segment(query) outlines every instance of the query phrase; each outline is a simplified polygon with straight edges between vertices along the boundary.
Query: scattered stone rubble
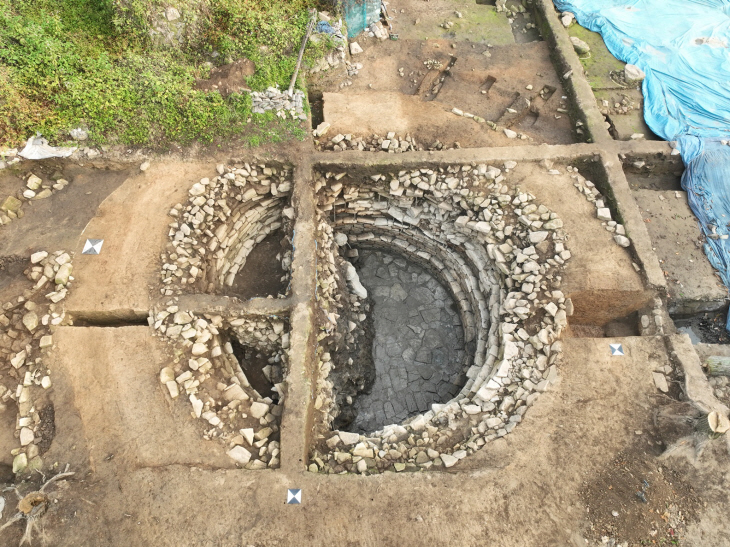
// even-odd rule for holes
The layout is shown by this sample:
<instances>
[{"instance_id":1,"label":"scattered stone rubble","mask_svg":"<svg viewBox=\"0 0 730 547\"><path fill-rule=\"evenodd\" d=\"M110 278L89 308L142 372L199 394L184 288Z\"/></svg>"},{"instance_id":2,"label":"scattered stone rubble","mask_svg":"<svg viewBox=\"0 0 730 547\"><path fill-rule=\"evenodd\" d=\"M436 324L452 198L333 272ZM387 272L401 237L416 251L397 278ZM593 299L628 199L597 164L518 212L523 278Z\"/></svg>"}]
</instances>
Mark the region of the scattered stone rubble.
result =
<instances>
[{"instance_id":1,"label":"scattered stone rubble","mask_svg":"<svg viewBox=\"0 0 730 547\"><path fill-rule=\"evenodd\" d=\"M631 241L626 235L625 227L621 224L612 219L612 214L603 197L593 183L581 175L576 167L567 166L566 170L570 173L574 173L570 176L575 180L574 185L587 200L595 205L597 218L599 219L607 231L614 234L613 238L616 244L627 249L631 245ZM548 172L554 174L560 174L560 170L552 169L552 162L548 162L544 164L549 170Z\"/></svg>"},{"instance_id":2,"label":"scattered stone rubble","mask_svg":"<svg viewBox=\"0 0 730 547\"><path fill-rule=\"evenodd\" d=\"M18 152L17 148L7 148L3 149L0 149L0 170L4 169L13 165L20 162L21 158L18 156Z\"/></svg>"},{"instance_id":3,"label":"scattered stone rubble","mask_svg":"<svg viewBox=\"0 0 730 547\"><path fill-rule=\"evenodd\" d=\"M450 467L494 438L505 436L519 423L540 392L557 380L557 361L563 345L558 339L573 306L560 290L560 268L570 257L560 219L543 205L534 204L534 196L505 185L505 173L498 167L472 164L433 169L427 168L357 177L344 173L324 173L316 183L321 211L333 226L320 223L321 235L333 230L346 234L349 246L395 251L437 275L457 303L467 343L475 348L466 357L468 380L457 397L401 424L389 425L366 436L337 430L318 443L312 457L311 471L368 473ZM325 377L332 354L320 353L317 403L319 423L331 424L341 409L331 391L335 388ZM344 298L333 289L322 291L320 300L327 300L331 320L321 329L336 328L338 314L347 313L342 301L351 301L354 290ZM319 247L327 264L335 264L338 251L326 237ZM339 286L341 278L335 267L323 273L328 288ZM514 169L514 161L504 168Z\"/></svg>"},{"instance_id":4,"label":"scattered stone rubble","mask_svg":"<svg viewBox=\"0 0 730 547\"><path fill-rule=\"evenodd\" d=\"M226 446L228 455L238 464L248 469L276 468L279 463L279 422L283 407L284 391L281 383L286 368L289 333L285 319L274 317L247 317L227 318L210 314L199 315L191 311L180 310L175 301L170 299L164 308L150 311L149 324L172 345L174 353L173 362L161 370L159 379L169 397L175 399L181 396L188 399L192 408L191 415L205 422L206 428L203 437L207 440L215 440ZM278 402L261 395L252 387L234 354L231 342L232 338L268 357L268 366L263 368L279 397Z\"/></svg>"},{"instance_id":5,"label":"scattered stone rubble","mask_svg":"<svg viewBox=\"0 0 730 547\"><path fill-rule=\"evenodd\" d=\"M22 208L24 202L44 199L49 197L55 192L63 190L70 182L60 177L56 181L49 180L45 181L41 178L31 172L27 177L25 187L19 190L15 196L7 196L0 204L0 225L5 225L18 218L22 218L24 215Z\"/></svg>"},{"instance_id":6,"label":"scattered stone rubble","mask_svg":"<svg viewBox=\"0 0 730 547\"><path fill-rule=\"evenodd\" d=\"M41 469L43 464L41 456L49 447L53 434L53 410L43 393L52 386L50 371L44 361L45 353L53 347L53 328L63 323L68 323L62 303L72 285L72 255L62 250L50 254L44 250L31 254L29 267L23 272L31 283L18 297L2 304L0 312L0 411L4 411L11 405L17 408L16 435L20 444L10 452L13 457L13 473L19 473ZM0 267L5 267L13 260L5 259L0 262Z\"/></svg>"},{"instance_id":7,"label":"scattered stone rubble","mask_svg":"<svg viewBox=\"0 0 730 547\"><path fill-rule=\"evenodd\" d=\"M345 44L343 43L330 50L324 57L318 59L309 70L310 73L317 73L340 67L340 66L345 64L346 58Z\"/></svg>"},{"instance_id":8,"label":"scattered stone rubble","mask_svg":"<svg viewBox=\"0 0 730 547\"><path fill-rule=\"evenodd\" d=\"M374 135L370 137L360 137L349 134L339 134L335 136L328 141L315 140L315 144L321 150L343 151L348 149L355 150L376 152L399 153L418 150L423 150L409 134L404 137L398 137L395 132L390 132L384 137ZM320 131L319 125L314 137L323 136L326 130Z\"/></svg>"},{"instance_id":9,"label":"scattered stone rubble","mask_svg":"<svg viewBox=\"0 0 730 547\"><path fill-rule=\"evenodd\" d=\"M294 210L286 205L291 189L291 168L287 166L273 166L251 164L241 161L234 161L232 166L217 165L218 176L212 179L204 178L190 188L188 205L177 204L169 213L174 220L170 224L168 251L162 255L163 265L161 275L163 286L161 293L166 296L198 292L212 293L222 287L232 285L236 275L244 265L251 250L268 235L286 224L290 233ZM291 263L291 252L286 252L281 258L284 271L289 271Z\"/></svg>"},{"instance_id":10,"label":"scattered stone rubble","mask_svg":"<svg viewBox=\"0 0 730 547\"><path fill-rule=\"evenodd\" d=\"M287 112L293 119L306 120L307 116L304 110L304 106L305 96L303 91L297 89L290 97L287 91L281 91L277 88L273 87L269 87L265 92L251 92L252 108L252 113L261 114L271 110L276 111L278 116L286 117Z\"/></svg>"}]
</instances>

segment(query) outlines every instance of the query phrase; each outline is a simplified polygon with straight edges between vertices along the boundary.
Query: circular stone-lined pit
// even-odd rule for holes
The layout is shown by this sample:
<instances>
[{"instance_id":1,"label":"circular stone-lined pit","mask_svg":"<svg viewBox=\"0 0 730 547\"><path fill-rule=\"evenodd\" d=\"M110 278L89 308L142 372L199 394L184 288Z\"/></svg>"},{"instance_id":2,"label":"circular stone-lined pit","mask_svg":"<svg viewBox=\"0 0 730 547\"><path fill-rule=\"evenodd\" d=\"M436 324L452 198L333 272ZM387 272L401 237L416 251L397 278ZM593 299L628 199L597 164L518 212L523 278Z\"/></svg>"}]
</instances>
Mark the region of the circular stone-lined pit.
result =
<instances>
[{"instance_id":1,"label":"circular stone-lined pit","mask_svg":"<svg viewBox=\"0 0 730 547\"><path fill-rule=\"evenodd\" d=\"M312 449L310 471L372 473L450 467L492 440L510 434L542 391L557 379L557 360L562 350L560 336L574 307L561 291L561 269L571 255L564 246L567 238L561 219L529 193L506 181L517 164L510 160L503 169L484 164L427 166L397 171L363 169L359 172L326 172L314 183L318 194L317 260L320 321L315 429L318 438ZM371 390L364 382L341 383L356 362L349 356L369 338L363 325L368 317L370 300L354 267L342 257L353 258L363 249L400 254L431 272L454 297L465 338L465 381L454 398L441 403L432 403L429 410L364 433L332 429L340 415L362 394Z\"/></svg>"},{"instance_id":2,"label":"circular stone-lined pit","mask_svg":"<svg viewBox=\"0 0 730 547\"><path fill-rule=\"evenodd\" d=\"M464 365L465 356L463 331L454 300L441 283L422 267L406 260L403 256L379 251L366 250L361 252L357 267L361 282L368 291L373 303L374 326L373 357L375 368L375 381L369 392L358 397L352 405L357 415L349 430L368 434L390 423L399 423L414 415L430 410L433 403L443 403L455 397L466 381Z\"/></svg>"}]
</instances>

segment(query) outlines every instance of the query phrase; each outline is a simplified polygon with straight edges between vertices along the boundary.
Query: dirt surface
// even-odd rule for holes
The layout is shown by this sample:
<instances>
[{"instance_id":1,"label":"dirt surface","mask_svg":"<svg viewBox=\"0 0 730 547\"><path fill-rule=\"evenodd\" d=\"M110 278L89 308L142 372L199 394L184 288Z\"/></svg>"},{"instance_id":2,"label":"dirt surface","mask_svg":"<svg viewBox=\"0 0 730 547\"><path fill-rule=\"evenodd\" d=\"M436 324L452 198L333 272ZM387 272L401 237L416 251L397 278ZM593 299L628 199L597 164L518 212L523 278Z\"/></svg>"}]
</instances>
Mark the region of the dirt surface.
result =
<instances>
[{"instance_id":1,"label":"dirt surface","mask_svg":"<svg viewBox=\"0 0 730 547\"><path fill-rule=\"evenodd\" d=\"M705 256L703 248L704 238L699 228L696 218L689 207L686 193L682 191L634 190L634 196L645 222L667 281L669 296L668 306L670 313L682 316L723 309L727 304L728 292Z\"/></svg>"},{"instance_id":2,"label":"dirt surface","mask_svg":"<svg viewBox=\"0 0 730 547\"><path fill-rule=\"evenodd\" d=\"M95 215L101 203L130 176L130 167L120 165L115 168L96 168L88 164L83 166L77 164L54 161L36 162L20 171L0 177L0 199L4 199L6 194L15 194L19 188L24 188L27 177L31 172L45 181L61 178L69 181L69 185L46 199L26 201L23 206L24 217L0 228L0 255L26 254L40 250L70 249L75 247L86 226Z\"/></svg>"},{"instance_id":3,"label":"dirt surface","mask_svg":"<svg viewBox=\"0 0 730 547\"><path fill-rule=\"evenodd\" d=\"M395 42L374 43L355 59L364 65L358 75L348 80L352 84L343 89L336 73L318 77L309 86L324 92L324 120L332 125L326 137L330 138L338 133L350 133L361 136L384 135L391 131L403 136L410 132L422 146L428 146L437 140L450 147L456 141L463 147L525 145L525 140L507 138L501 130L496 132L486 124L458 116L451 112L453 108L511 127L514 131L524 134L530 143L566 144L573 142L572 126L569 114L557 112L566 108L565 91L550 64L548 45L544 42L488 48L485 44L456 43L440 40L417 41L399 40ZM499 122L501 118L520 96L530 99L533 107L516 123ZM430 91L435 79L444 76L443 85L435 97ZM440 62L442 69L428 70L423 63L430 59ZM442 71L453 62L449 72ZM548 90L543 97L539 93L544 89Z\"/></svg>"},{"instance_id":4,"label":"dirt surface","mask_svg":"<svg viewBox=\"0 0 730 547\"><path fill-rule=\"evenodd\" d=\"M246 263L237 275L233 285L225 288L224 294L244 300L255 297L262 297L282 295L286 294L288 287L287 279L282 279L285 275L277 256L282 254L291 247L283 232L279 230L269 235L257 245L253 249L247 258Z\"/></svg>"},{"instance_id":5,"label":"dirt surface","mask_svg":"<svg viewBox=\"0 0 730 547\"><path fill-rule=\"evenodd\" d=\"M55 367L68 380L56 389L58 434L47 460L70 461L79 474L43 521L51 545L263 545L291 545L294 536L298 545L350 544L355 545L421 545L426 532L434 543L471 545L484 542L507 546L586 545L580 530L592 538L590 511L613 510L613 499L597 505L584 499L585 485L623 487L615 475L624 477L625 493L634 488L626 471L614 463L636 452L637 441L644 451L653 419L651 408L655 395L650 371L667 358L661 340L642 338L594 340L568 340L560 385L537 401L525 422L508 437L492 443L448 473L394 474L366 477L217 470L216 445L196 440L193 423L180 401L170 405L155 379L156 366L147 356L161 357L165 353L145 328L95 329L73 327L61 330L60 347L91 346L80 353L61 351ZM695 518L698 498L702 507L705 484L694 481L695 495L682 488L676 496L664 490L681 460L669 459L662 463L664 479L657 479L658 470L633 461L628 470L650 478L650 492L665 492L654 500L671 500L689 523ZM633 521L643 522L647 507L629 497L615 522L618 531L634 529ZM302 488L304 505L295 507L284 505L286 487ZM705 530L702 546L721 545L726 530ZM609 342L623 342L626 357L610 357ZM484 519L484 507L490 507L489 517ZM242 506L248 517L239 518Z\"/></svg>"},{"instance_id":6,"label":"dirt surface","mask_svg":"<svg viewBox=\"0 0 730 547\"><path fill-rule=\"evenodd\" d=\"M646 304L651 296L645 290L640 275L633 269L631 257L627 251L615 244L613 237L595 216L595 206L589 202L574 188L572 179L563 166L553 164L562 174L548 174L548 168L534 163L520 161L509 179L511 183L535 195L538 201L556 213L563 220L566 233L571 234L566 246L573 254L564 273L561 290L572 299L576 311L570 321L579 325L594 325L602 327L613 320L623 318Z\"/></svg>"},{"instance_id":7,"label":"dirt surface","mask_svg":"<svg viewBox=\"0 0 730 547\"><path fill-rule=\"evenodd\" d=\"M74 265L74 275L78 281L78 289L71 295L66 308L73 311L93 310L100 313L106 310L129 310L146 315L150 305L149 286L159 280L160 254L167 236L167 225L172 219L166 214L176 204L185 201L190 186L199 179L215 174L215 160L198 162L184 161L154 162L146 172L135 171L99 208L93 220L87 224L83 234L70 249L77 253ZM80 255L86 237L105 240L100 255Z\"/></svg>"},{"instance_id":8,"label":"dirt surface","mask_svg":"<svg viewBox=\"0 0 730 547\"><path fill-rule=\"evenodd\" d=\"M217 90L224 98L233 93L239 93L250 90L246 82L246 78L254 74L255 70L255 64L249 60L244 58L228 64L213 68L208 79L197 79L195 85L195 89L206 91Z\"/></svg>"}]
</instances>

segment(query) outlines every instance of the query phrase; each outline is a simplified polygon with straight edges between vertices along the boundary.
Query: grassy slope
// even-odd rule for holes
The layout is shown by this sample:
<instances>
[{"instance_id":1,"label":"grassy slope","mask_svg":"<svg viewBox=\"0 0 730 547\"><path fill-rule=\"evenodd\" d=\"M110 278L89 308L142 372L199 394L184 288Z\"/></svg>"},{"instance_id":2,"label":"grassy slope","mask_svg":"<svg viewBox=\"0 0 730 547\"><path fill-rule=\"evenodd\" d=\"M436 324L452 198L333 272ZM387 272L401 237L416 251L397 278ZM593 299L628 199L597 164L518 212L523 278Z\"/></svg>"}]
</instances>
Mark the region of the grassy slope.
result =
<instances>
[{"instance_id":1,"label":"grassy slope","mask_svg":"<svg viewBox=\"0 0 730 547\"><path fill-rule=\"evenodd\" d=\"M253 89L263 89L270 85L288 86L307 19L307 11L317 0L208 0L200 14L196 14L198 35L181 49L151 49L147 30L153 15L163 10L156 0L126 0L129 11L120 13L111 0L0 0L0 146L14 146L38 131L57 144L69 139L67 130L80 125L88 128L91 142L163 147L171 142L184 143L242 136L252 144L303 135L297 124L276 119L273 115L251 116L248 94L236 94L224 99L217 93L193 90L194 78L205 77L214 50L219 64L245 55L257 64L257 72L248 82ZM311 57L322 52L308 51Z\"/></svg>"}]
</instances>

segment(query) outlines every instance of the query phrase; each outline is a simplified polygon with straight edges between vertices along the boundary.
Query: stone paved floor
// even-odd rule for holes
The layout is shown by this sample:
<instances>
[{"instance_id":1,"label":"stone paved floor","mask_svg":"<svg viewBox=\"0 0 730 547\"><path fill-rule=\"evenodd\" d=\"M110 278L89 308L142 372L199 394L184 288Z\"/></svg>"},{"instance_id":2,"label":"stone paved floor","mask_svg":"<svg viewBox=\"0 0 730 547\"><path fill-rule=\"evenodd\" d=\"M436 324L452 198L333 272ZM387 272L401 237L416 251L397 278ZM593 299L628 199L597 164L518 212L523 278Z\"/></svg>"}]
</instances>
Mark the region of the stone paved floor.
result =
<instances>
[{"instance_id":1,"label":"stone paved floor","mask_svg":"<svg viewBox=\"0 0 730 547\"><path fill-rule=\"evenodd\" d=\"M446 402L458 393L465 381L462 369L465 357L463 329L452 297L436 279L421 267L406 261L403 257L376 251L362 251L358 268L360 279L374 301L374 320L375 336L373 351L376 370L376 380L370 393L361 396L353 403L358 415L351 427L352 431L371 432L389 424L401 422L410 416L429 410L432 403Z\"/></svg>"}]
</instances>

